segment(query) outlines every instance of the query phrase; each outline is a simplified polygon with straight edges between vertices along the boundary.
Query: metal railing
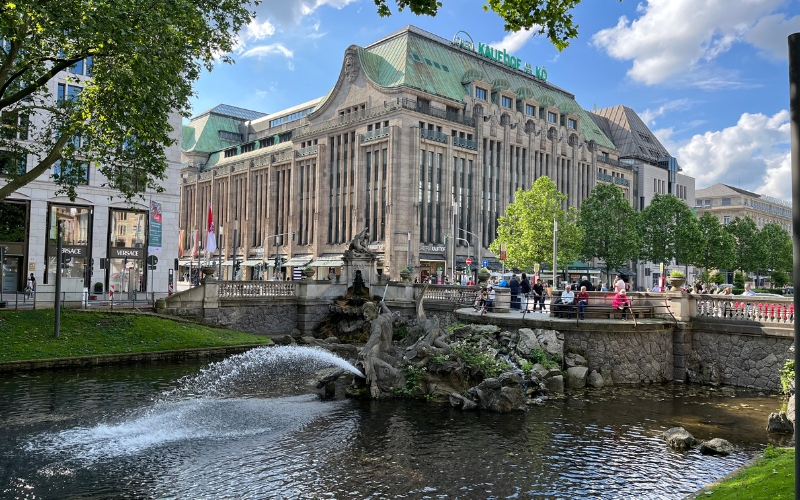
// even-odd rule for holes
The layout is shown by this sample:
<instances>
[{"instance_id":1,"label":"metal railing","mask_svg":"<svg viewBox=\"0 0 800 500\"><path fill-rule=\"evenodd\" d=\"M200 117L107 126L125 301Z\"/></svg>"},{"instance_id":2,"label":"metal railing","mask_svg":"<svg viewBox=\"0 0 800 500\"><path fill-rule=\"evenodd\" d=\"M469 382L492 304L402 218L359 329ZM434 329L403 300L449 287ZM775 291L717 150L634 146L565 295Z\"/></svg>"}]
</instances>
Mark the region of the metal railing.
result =
<instances>
[{"instance_id":1,"label":"metal railing","mask_svg":"<svg viewBox=\"0 0 800 500\"><path fill-rule=\"evenodd\" d=\"M308 146L304 148L301 148L295 151L296 157L302 157L317 154L318 150L318 144L313 144L315 145Z\"/></svg>"},{"instance_id":2,"label":"metal railing","mask_svg":"<svg viewBox=\"0 0 800 500\"><path fill-rule=\"evenodd\" d=\"M601 172L597 172L597 179L603 181L608 182L612 182L612 176Z\"/></svg>"},{"instance_id":3,"label":"metal railing","mask_svg":"<svg viewBox=\"0 0 800 500\"><path fill-rule=\"evenodd\" d=\"M296 296L296 290L295 283L290 281L220 281L218 285L218 296L221 298L238 298L261 297L292 297Z\"/></svg>"},{"instance_id":4,"label":"metal railing","mask_svg":"<svg viewBox=\"0 0 800 500\"><path fill-rule=\"evenodd\" d=\"M448 144L449 135L434 130L424 129L420 128L420 136L425 139L436 141L444 144Z\"/></svg>"},{"instance_id":5,"label":"metal railing","mask_svg":"<svg viewBox=\"0 0 800 500\"><path fill-rule=\"evenodd\" d=\"M118 293L112 295L107 292L94 293L85 289L81 291L64 291L60 292L61 307L65 309L140 309L144 308L151 309L154 305L156 300L168 297L169 292L155 292L151 291L145 292L135 290L130 292ZM55 301L55 293L42 291L30 293L22 291L4 292L0 301L0 311L9 310L53 309Z\"/></svg>"},{"instance_id":6,"label":"metal railing","mask_svg":"<svg viewBox=\"0 0 800 500\"><path fill-rule=\"evenodd\" d=\"M344 114L332 119L313 124L304 125L300 127L293 129L293 139L295 139L338 127L344 125L355 123L378 116L383 115L400 108L400 103L393 101L387 101L380 105L374 106L353 112Z\"/></svg>"},{"instance_id":7,"label":"metal railing","mask_svg":"<svg viewBox=\"0 0 800 500\"><path fill-rule=\"evenodd\" d=\"M625 186L629 186L629 180L621 177L615 176L614 179L614 183L620 185Z\"/></svg>"},{"instance_id":8,"label":"metal railing","mask_svg":"<svg viewBox=\"0 0 800 500\"><path fill-rule=\"evenodd\" d=\"M472 140L455 136L453 136L453 145L456 146L461 147L472 150L477 150L477 141Z\"/></svg>"},{"instance_id":9,"label":"metal railing","mask_svg":"<svg viewBox=\"0 0 800 500\"><path fill-rule=\"evenodd\" d=\"M436 108L431 106L427 103L409 99L407 98L402 98L399 103L402 108L418 112L426 115L431 116L470 127L475 127L475 122L474 118L463 115L459 113L454 113L449 111Z\"/></svg>"},{"instance_id":10,"label":"metal railing","mask_svg":"<svg viewBox=\"0 0 800 500\"><path fill-rule=\"evenodd\" d=\"M372 140L389 136L389 131L388 127L383 127L385 128L380 128L373 130L368 131L361 135L361 142L367 142Z\"/></svg>"}]
</instances>

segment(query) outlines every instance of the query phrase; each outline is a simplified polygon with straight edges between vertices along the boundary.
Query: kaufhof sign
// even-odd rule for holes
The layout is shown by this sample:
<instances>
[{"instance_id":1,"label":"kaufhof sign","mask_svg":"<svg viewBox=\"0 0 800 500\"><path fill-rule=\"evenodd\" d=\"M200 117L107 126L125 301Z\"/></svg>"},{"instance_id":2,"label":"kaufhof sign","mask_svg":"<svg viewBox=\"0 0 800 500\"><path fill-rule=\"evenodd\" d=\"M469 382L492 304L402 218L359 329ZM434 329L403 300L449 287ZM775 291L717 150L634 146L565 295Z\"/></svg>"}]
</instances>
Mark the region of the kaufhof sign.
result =
<instances>
[{"instance_id":1,"label":"kaufhof sign","mask_svg":"<svg viewBox=\"0 0 800 500\"><path fill-rule=\"evenodd\" d=\"M463 49L472 51L488 59L496 61L501 63L512 69L518 70L545 81L547 80L547 71L545 67L533 66L529 63L524 62L520 59L508 53L503 49L497 49L478 41L477 47L470 35L464 31L460 31L455 34L451 43Z\"/></svg>"}]
</instances>

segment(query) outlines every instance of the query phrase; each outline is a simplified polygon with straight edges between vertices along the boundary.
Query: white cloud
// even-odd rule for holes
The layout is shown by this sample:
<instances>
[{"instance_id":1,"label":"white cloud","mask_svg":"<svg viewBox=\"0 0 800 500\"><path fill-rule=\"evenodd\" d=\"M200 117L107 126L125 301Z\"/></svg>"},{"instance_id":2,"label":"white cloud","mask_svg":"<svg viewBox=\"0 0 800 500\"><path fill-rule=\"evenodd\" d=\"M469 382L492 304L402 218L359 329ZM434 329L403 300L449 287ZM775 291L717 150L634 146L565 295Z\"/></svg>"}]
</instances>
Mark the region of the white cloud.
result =
<instances>
[{"instance_id":1,"label":"white cloud","mask_svg":"<svg viewBox=\"0 0 800 500\"><path fill-rule=\"evenodd\" d=\"M790 136L789 111L783 110L772 116L744 113L735 125L719 131L708 131L694 136L684 145L677 150L678 161L688 175L695 177L698 189L722 182L763 194L785 199L791 198L791 179L788 155Z\"/></svg>"},{"instance_id":2,"label":"white cloud","mask_svg":"<svg viewBox=\"0 0 800 500\"><path fill-rule=\"evenodd\" d=\"M274 54L282 55L290 59L293 57L293 52L282 44L278 43L257 46L247 50L240 56L243 58L252 57L263 58Z\"/></svg>"},{"instance_id":3,"label":"white cloud","mask_svg":"<svg viewBox=\"0 0 800 500\"><path fill-rule=\"evenodd\" d=\"M340 9L357 0L263 0L259 6L255 9L258 17L273 20L280 28L290 28L297 25L303 18L311 14L319 8L326 5L335 8Z\"/></svg>"},{"instance_id":4,"label":"white cloud","mask_svg":"<svg viewBox=\"0 0 800 500\"><path fill-rule=\"evenodd\" d=\"M531 29L514 32L507 34L502 40L490 43L489 45L495 48L503 49L510 53L515 52L522 48L527 42L531 40L535 33L538 33L540 28L534 25Z\"/></svg>"},{"instance_id":5,"label":"white cloud","mask_svg":"<svg viewBox=\"0 0 800 500\"><path fill-rule=\"evenodd\" d=\"M762 50L762 55L769 58L777 60L786 59L788 52L787 36L793 33L800 31L800 15L787 19L781 14L775 14L761 18L756 25L744 35L745 40Z\"/></svg>"},{"instance_id":6,"label":"white cloud","mask_svg":"<svg viewBox=\"0 0 800 500\"><path fill-rule=\"evenodd\" d=\"M638 114L648 126L652 126L656 124L655 119L663 115L669 111L678 110L686 110L691 107L691 103L688 98L684 98L666 102L654 110L648 108Z\"/></svg>"},{"instance_id":7,"label":"white cloud","mask_svg":"<svg viewBox=\"0 0 800 500\"><path fill-rule=\"evenodd\" d=\"M635 80L649 85L656 84L678 77L686 80L688 71L712 60L730 49L733 44L740 41L758 42L766 47L770 38L760 35L761 31L757 31L753 41L748 40L747 33L756 21L780 7L784 0L647 0L646 5L639 4L637 11L641 16L631 22L624 16L620 18L616 26L599 31L592 38L594 45L605 50L612 58L634 61L627 74ZM736 82L731 82L727 78L720 81L708 78L697 86L708 89L735 86ZM789 29L789 22L784 29Z\"/></svg>"},{"instance_id":8,"label":"white cloud","mask_svg":"<svg viewBox=\"0 0 800 500\"><path fill-rule=\"evenodd\" d=\"M277 29L267 19L260 23L256 17L245 29L244 38L248 40L260 40L273 35Z\"/></svg>"}]
</instances>

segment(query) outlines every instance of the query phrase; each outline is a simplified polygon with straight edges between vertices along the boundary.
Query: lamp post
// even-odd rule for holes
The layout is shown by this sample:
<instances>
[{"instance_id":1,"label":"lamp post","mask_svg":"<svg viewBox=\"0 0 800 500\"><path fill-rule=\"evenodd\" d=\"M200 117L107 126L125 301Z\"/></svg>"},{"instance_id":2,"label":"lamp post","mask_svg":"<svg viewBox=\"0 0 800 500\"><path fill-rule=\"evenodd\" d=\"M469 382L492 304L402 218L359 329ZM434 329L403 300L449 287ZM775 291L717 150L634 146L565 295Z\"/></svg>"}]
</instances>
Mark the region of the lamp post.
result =
<instances>
[{"instance_id":1,"label":"lamp post","mask_svg":"<svg viewBox=\"0 0 800 500\"><path fill-rule=\"evenodd\" d=\"M467 257L470 257L471 253L471 246L468 240L464 238L458 237L456 237L456 241L461 240L459 241L463 241L467 244L468 248L468 252ZM455 278L455 250L454 252L454 262L453 260L454 280ZM468 267L469 269L469 264Z\"/></svg>"},{"instance_id":2,"label":"lamp post","mask_svg":"<svg viewBox=\"0 0 800 500\"><path fill-rule=\"evenodd\" d=\"M480 256L481 249L480 242L478 242L476 253L477 253L477 262L479 266L481 262L481 254ZM459 231L463 231L465 233L474 236L478 241L478 236L474 233L468 231L464 229L459 228Z\"/></svg>"},{"instance_id":3,"label":"lamp post","mask_svg":"<svg viewBox=\"0 0 800 500\"><path fill-rule=\"evenodd\" d=\"M558 289L557 284L557 250L558 232L558 228L557 219L554 219L554 225L553 248L553 288L554 290Z\"/></svg>"}]
</instances>

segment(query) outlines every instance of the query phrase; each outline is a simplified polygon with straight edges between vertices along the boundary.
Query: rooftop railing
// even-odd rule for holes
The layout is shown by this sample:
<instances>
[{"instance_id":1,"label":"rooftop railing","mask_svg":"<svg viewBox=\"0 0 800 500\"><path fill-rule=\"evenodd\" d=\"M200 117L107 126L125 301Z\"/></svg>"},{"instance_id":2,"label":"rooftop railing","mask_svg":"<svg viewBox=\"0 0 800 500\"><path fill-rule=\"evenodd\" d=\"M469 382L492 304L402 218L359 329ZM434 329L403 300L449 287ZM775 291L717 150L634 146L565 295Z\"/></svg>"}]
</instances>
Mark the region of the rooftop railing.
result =
<instances>
[{"instance_id":1,"label":"rooftop railing","mask_svg":"<svg viewBox=\"0 0 800 500\"><path fill-rule=\"evenodd\" d=\"M449 140L448 141L449 135L434 130L424 129L420 129L420 134L422 138L443 143L444 144L448 144Z\"/></svg>"}]
</instances>

